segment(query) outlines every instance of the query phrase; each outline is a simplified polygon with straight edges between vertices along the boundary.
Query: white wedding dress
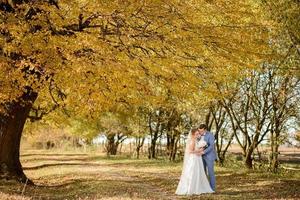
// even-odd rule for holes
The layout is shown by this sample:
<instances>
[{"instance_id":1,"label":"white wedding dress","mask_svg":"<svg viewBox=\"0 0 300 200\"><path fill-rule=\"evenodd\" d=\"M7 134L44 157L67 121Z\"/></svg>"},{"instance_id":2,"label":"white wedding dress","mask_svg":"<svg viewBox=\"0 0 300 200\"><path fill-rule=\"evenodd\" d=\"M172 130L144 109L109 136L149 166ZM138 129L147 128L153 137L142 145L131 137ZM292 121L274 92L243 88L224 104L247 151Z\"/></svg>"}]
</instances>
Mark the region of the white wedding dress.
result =
<instances>
[{"instance_id":1,"label":"white wedding dress","mask_svg":"<svg viewBox=\"0 0 300 200\"><path fill-rule=\"evenodd\" d=\"M179 184L178 185L176 192L177 195L188 195L197 194L208 193L212 193L214 192L211 188L205 172L202 158L203 157L198 155L189 153L188 148L189 142L190 144L190 140L188 137L188 141L186 145L186 149L184 157L184 161L183 168ZM205 138L203 137L200 139L202 140ZM195 143L195 149L197 145ZM189 136L190 138L190 133Z\"/></svg>"}]
</instances>

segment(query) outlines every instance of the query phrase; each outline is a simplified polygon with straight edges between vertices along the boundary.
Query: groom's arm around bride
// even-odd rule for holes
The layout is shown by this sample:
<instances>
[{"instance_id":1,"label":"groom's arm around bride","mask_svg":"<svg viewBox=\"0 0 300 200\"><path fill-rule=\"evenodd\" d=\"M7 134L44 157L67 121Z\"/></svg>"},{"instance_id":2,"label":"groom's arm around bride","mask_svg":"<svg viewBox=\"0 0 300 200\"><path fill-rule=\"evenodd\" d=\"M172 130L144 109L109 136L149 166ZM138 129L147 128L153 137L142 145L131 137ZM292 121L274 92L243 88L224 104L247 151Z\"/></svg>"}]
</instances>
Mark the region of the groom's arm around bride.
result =
<instances>
[{"instance_id":1,"label":"groom's arm around bride","mask_svg":"<svg viewBox=\"0 0 300 200\"><path fill-rule=\"evenodd\" d=\"M203 152L204 156L206 154L208 154L214 151L214 143L215 139L213 134L212 133L207 131L206 133L207 135L207 144L206 148L204 148Z\"/></svg>"}]
</instances>

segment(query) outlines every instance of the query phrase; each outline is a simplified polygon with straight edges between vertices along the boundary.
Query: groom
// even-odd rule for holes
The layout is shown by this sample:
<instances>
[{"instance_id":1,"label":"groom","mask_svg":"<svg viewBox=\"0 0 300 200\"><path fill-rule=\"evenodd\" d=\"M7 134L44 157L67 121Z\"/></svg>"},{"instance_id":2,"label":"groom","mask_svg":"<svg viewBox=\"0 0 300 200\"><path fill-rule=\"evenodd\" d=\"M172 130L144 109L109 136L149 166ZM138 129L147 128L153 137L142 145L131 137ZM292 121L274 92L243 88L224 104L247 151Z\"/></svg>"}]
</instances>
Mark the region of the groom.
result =
<instances>
[{"instance_id":1,"label":"groom","mask_svg":"<svg viewBox=\"0 0 300 200\"><path fill-rule=\"evenodd\" d=\"M214 140L215 140L214 136L211 132L207 131L207 127L205 124L201 124L198 128L198 131L199 135L203 136L207 144L207 147L205 148L200 150L199 155L202 155L204 167L205 171L208 172L209 179L210 185L213 191L215 191L215 180L214 167L214 163L216 159L216 154L214 146Z\"/></svg>"}]
</instances>

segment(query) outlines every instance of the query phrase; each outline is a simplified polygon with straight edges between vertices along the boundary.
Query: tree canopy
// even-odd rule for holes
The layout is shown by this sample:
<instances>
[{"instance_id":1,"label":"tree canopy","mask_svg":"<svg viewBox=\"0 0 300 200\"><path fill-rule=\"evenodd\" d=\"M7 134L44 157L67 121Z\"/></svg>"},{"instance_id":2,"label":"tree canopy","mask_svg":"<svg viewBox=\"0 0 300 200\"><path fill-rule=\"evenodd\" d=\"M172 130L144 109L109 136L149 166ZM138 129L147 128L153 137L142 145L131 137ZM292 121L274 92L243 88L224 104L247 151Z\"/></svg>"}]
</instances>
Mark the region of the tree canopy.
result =
<instances>
[{"instance_id":1,"label":"tree canopy","mask_svg":"<svg viewBox=\"0 0 300 200\"><path fill-rule=\"evenodd\" d=\"M14 3L2 3L1 20L1 92L0 99L2 112L4 112L6 103L17 99L26 90L31 89L39 93L35 108L40 115L60 106L73 105L68 108L77 113L84 111L103 111L117 107L121 108L131 105L146 104L164 104L168 101L181 102L198 94L200 84L205 82L208 73L215 73L214 80L223 79L225 73L239 73L240 67L254 67L260 59L268 53L266 47L267 21L263 20L262 13L257 4L252 1L237 1L228 3L221 1L188 1L184 3L179 1L89 1L79 0L70 2L71 1L55 1L11 1Z\"/></svg>"}]
</instances>

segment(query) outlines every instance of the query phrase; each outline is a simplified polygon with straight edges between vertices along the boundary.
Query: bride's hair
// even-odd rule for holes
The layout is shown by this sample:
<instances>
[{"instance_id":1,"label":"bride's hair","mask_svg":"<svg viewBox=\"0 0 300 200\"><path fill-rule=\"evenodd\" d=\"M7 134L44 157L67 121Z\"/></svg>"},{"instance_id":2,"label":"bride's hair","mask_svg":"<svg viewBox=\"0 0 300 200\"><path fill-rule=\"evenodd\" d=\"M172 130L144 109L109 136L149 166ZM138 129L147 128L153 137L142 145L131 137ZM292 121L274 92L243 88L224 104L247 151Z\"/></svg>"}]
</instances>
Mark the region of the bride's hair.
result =
<instances>
[{"instance_id":1,"label":"bride's hair","mask_svg":"<svg viewBox=\"0 0 300 200\"><path fill-rule=\"evenodd\" d=\"M192 128L191 131L191 135L193 135L193 137L198 130L197 128Z\"/></svg>"}]
</instances>

